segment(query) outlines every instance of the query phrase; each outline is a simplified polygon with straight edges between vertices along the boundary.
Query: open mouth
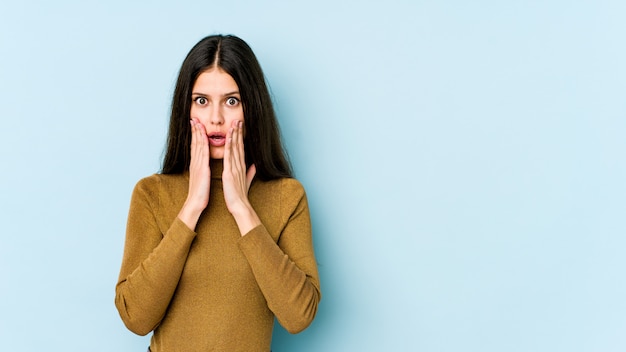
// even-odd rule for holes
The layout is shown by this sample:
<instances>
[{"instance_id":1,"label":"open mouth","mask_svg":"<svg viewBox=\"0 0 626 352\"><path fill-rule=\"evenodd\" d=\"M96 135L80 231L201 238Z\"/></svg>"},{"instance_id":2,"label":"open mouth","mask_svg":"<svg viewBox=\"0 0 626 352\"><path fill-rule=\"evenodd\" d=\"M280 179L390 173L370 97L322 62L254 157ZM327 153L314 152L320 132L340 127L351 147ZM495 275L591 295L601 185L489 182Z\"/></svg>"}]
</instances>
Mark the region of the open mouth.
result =
<instances>
[{"instance_id":1,"label":"open mouth","mask_svg":"<svg viewBox=\"0 0 626 352\"><path fill-rule=\"evenodd\" d=\"M218 132L213 132L208 134L208 138L210 146L218 147L224 145L226 140L225 138L225 134Z\"/></svg>"}]
</instances>

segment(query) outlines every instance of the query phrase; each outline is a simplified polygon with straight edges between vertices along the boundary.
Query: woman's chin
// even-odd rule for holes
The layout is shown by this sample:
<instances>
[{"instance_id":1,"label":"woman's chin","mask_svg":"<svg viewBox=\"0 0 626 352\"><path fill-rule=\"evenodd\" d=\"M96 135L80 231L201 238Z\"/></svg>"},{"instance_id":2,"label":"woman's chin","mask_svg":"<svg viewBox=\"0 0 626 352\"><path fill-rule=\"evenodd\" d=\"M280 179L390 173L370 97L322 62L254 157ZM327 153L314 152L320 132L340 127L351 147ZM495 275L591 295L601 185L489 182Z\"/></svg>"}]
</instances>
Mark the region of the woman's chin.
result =
<instances>
[{"instance_id":1,"label":"woman's chin","mask_svg":"<svg viewBox=\"0 0 626 352\"><path fill-rule=\"evenodd\" d=\"M222 159L224 158L224 154L223 150L214 150L216 151L211 150L210 154L210 158L213 159Z\"/></svg>"}]
</instances>

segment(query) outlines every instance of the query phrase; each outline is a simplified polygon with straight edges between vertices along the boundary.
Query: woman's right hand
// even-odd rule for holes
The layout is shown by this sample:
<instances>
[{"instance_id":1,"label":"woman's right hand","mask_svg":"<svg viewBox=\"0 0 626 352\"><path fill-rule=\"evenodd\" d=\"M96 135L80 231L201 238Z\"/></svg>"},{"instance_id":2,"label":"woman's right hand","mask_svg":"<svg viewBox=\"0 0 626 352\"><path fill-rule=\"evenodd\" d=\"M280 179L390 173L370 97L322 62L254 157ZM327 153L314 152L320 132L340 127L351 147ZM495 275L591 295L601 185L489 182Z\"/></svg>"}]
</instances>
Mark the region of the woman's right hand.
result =
<instances>
[{"instance_id":1,"label":"woman's right hand","mask_svg":"<svg viewBox=\"0 0 626 352\"><path fill-rule=\"evenodd\" d=\"M209 201L210 185L210 157L208 137L204 126L197 118L190 121L192 133L191 147L191 159L189 169L189 188L187 198L178 216L190 229L195 230L197 222L202 212L207 206Z\"/></svg>"}]
</instances>

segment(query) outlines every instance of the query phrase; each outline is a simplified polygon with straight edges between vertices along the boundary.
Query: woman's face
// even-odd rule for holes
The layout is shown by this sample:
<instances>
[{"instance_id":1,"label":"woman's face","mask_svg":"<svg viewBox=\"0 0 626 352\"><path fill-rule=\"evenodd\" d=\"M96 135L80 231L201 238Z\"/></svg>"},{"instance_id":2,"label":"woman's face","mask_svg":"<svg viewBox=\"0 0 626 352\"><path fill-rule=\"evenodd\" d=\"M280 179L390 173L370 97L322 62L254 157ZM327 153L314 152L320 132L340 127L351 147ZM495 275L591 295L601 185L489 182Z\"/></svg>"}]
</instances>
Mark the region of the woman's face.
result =
<instances>
[{"instance_id":1,"label":"woman's face","mask_svg":"<svg viewBox=\"0 0 626 352\"><path fill-rule=\"evenodd\" d=\"M204 126L206 130L209 142L210 156L213 159L223 159L224 153L225 137L234 120L244 121L244 116L240 93L237 84L231 76L219 68L214 67L200 74L197 79L193 87L191 96L192 102L190 113L190 118L199 120Z\"/></svg>"}]
</instances>

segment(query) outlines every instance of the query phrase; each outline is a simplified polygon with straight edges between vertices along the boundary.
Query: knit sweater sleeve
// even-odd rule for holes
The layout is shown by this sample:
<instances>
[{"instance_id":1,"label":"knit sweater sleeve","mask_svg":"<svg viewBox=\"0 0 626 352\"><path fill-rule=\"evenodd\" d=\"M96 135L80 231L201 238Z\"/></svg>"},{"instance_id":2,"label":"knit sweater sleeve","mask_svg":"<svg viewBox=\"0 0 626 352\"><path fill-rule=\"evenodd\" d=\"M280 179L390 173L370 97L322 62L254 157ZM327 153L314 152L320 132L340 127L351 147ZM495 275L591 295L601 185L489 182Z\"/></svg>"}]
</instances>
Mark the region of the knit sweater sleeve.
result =
<instances>
[{"instance_id":1,"label":"knit sweater sleeve","mask_svg":"<svg viewBox=\"0 0 626 352\"><path fill-rule=\"evenodd\" d=\"M312 239L311 223L306 195L300 183L293 179L283 179L281 185L281 213L285 224L277 242L273 239L264 225L259 225L240 239L239 246L249 263L258 284L270 308L282 326L291 333L297 333L309 326L316 314L321 295L317 266L314 254Z\"/></svg>"},{"instance_id":2,"label":"knit sweater sleeve","mask_svg":"<svg viewBox=\"0 0 626 352\"><path fill-rule=\"evenodd\" d=\"M190 247L196 234L176 217L164 234L157 221L160 189L159 180L155 175L139 181L132 194L128 219L123 259L116 291L115 303L122 320L128 329L139 335L145 335L157 327L164 316L176 288L185 264Z\"/></svg>"}]
</instances>

